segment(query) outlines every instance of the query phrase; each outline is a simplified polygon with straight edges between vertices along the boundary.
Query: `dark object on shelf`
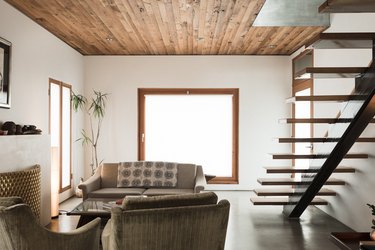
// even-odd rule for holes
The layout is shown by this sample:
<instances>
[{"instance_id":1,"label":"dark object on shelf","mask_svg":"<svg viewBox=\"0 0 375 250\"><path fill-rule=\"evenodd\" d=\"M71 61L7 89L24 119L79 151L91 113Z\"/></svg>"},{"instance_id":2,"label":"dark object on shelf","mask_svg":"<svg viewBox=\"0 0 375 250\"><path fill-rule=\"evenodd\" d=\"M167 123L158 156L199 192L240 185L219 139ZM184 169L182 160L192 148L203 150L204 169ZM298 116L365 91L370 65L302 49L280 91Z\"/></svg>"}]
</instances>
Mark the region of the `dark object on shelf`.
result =
<instances>
[{"instance_id":1,"label":"dark object on shelf","mask_svg":"<svg viewBox=\"0 0 375 250\"><path fill-rule=\"evenodd\" d=\"M24 135L37 134L41 134L42 132L42 130L38 129L37 129L35 125L25 125L24 127L23 125L22 131Z\"/></svg>"},{"instance_id":2,"label":"dark object on shelf","mask_svg":"<svg viewBox=\"0 0 375 250\"><path fill-rule=\"evenodd\" d=\"M1 130L5 131L9 131L8 132L7 134L10 135L14 135L16 131L16 124L14 122L8 121L6 122L2 125Z\"/></svg>"},{"instance_id":3,"label":"dark object on shelf","mask_svg":"<svg viewBox=\"0 0 375 250\"><path fill-rule=\"evenodd\" d=\"M16 125L16 128L15 135L22 135L23 134L22 130L22 126L20 125Z\"/></svg>"}]
</instances>

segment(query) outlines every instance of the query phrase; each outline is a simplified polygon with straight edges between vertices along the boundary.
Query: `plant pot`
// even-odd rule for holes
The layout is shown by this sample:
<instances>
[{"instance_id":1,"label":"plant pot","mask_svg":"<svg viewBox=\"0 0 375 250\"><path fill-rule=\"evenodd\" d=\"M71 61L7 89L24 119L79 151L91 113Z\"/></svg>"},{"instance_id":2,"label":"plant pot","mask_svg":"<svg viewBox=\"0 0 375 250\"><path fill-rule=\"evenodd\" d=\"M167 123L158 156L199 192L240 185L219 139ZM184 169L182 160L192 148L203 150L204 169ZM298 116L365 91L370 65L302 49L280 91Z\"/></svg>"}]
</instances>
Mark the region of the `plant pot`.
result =
<instances>
[{"instance_id":1,"label":"plant pot","mask_svg":"<svg viewBox=\"0 0 375 250\"><path fill-rule=\"evenodd\" d=\"M370 236L371 240L375 240L375 230L373 230L370 232Z\"/></svg>"}]
</instances>

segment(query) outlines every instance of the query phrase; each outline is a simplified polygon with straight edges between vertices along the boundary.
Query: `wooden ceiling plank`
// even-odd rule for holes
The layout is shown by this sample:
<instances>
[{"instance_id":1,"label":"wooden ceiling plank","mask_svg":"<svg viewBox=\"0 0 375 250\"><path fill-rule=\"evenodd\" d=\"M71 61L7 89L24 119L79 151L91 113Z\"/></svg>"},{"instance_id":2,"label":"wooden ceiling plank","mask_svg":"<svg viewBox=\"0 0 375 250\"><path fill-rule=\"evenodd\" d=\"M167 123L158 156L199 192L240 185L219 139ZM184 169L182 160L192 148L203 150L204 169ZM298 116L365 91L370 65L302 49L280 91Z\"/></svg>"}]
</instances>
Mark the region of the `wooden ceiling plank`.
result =
<instances>
[{"instance_id":1,"label":"wooden ceiling plank","mask_svg":"<svg viewBox=\"0 0 375 250\"><path fill-rule=\"evenodd\" d=\"M244 44L244 40L245 36L249 31L255 19L257 12L258 14L262 5L258 5L260 1L256 0L251 0L253 1L245 1L243 4L244 9L244 13L241 18L238 19L239 23L237 31L232 33L233 38L232 45L228 52L230 54L240 54L243 50ZM266 1L262 0L263 4Z\"/></svg>"},{"instance_id":2,"label":"wooden ceiling plank","mask_svg":"<svg viewBox=\"0 0 375 250\"><path fill-rule=\"evenodd\" d=\"M220 12L218 23L216 27L215 34L215 36L213 48L215 52L215 54L222 54L220 50L221 46L224 41L223 40L225 36L230 17L232 16L234 5L235 3L231 1L224 1L225 6L222 6Z\"/></svg>"},{"instance_id":3,"label":"wooden ceiling plank","mask_svg":"<svg viewBox=\"0 0 375 250\"><path fill-rule=\"evenodd\" d=\"M169 1L165 3L165 7L167 19L167 27L169 32L170 38L170 42L171 44L175 50L177 55L179 55L183 53L181 49L179 41L178 36L177 28L179 20L174 15L172 0L167 0Z\"/></svg>"},{"instance_id":4,"label":"wooden ceiling plank","mask_svg":"<svg viewBox=\"0 0 375 250\"><path fill-rule=\"evenodd\" d=\"M121 23L119 19L123 17L117 18L112 18L118 14L114 12L112 8L105 7L103 8L101 4L96 2L95 5L91 0L89 5L88 3L87 9L91 7L91 10L99 16L99 21L101 22L100 26L102 26L101 35L104 41L108 38L113 40L108 42L111 44L118 45L119 54L133 54L125 51L129 50L126 46L121 46L119 41L127 41L126 43L130 45L129 48L133 48L132 49L136 54L144 52L146 50L142 46L142 44L134 33L132 27L124 28L123 23Z\"/></svg>"},{"instance_id":5,"label":"wooden ceiling plank","mask_svg":"<svg viewBox=\"0 0 375 250\"><path fill-rule=\"evenodd\" d=\"M197 16L197 22L198 20L197 27L197 41L196 39L197 47L197 54L202 54L205 41L205 32L206 20L208 8L208 0L201 0L200 2L199 9L199 13Z\"/></svg>"},{"instance_id":6,"label":"wooden ceiling plank","mask_svg":"<svg viewBox=\"0 0 375 250\"><path fill-rule=\"evenodd\" d=\"M203 38L204 36L204 41L202 51L202 55L206 55L210 53L210 45L212 41L213 37L214 30L212 29L215 27L217 20L218 13L215 9L215 7L218 1L216 0L207 0L207 6L205 16L205 24L204 33Z\"/></svg>"},{"instance_id":7,"label":"wooden ceiling plank","mask_svg":"<svg viewBox=\"0 0 375 250\"><path fill-rule=\"evenodd\" d=\"M232 14L228 21L228 24L225 31L224 37L219 50L221 54L228 54L229 50L232 46L234 35L238 29L239 24L238 26L239 21L244 14L244 10L245 8L243 4L243 0L240 0L235 3Z\"/></svg>"},{"instance_id":8,"label":"wooden ceiling plank","mask_svg":"<svg viewBox=\"0 0 375 250\"><path fill-rule=\"evenodd\" d=\"M174 48L172 47L171 46L168 32L166 29L166 27L163 21L163 18L165 21L166 17L164 16L162 16L162 14L160 10L160 6L164 3L159 2L151 1L150 2L153 12L159 30L161 34L162 40L166 49L166 53L167 55L174 54Z\"/></svg>"},{"instance_id":9,"label":"wooden ceiling plank","mask_svg":"<svg viewBox=\"0 0 375 250\"><path fill-rule=\"evenodd\" d=\"M182 16L181 11L183 7L182 3L180 8L180 1L178 0L172 0L172 10L175 21L176 38L175 38L178 49L179 54L187 54L187 44L185 38L183 24Z\"/></svg>"},{"instance_id":10,"label":"wooden ceiling plank","mask_svg":"<svg viewBox=\"0 0 375 250\"><path fill-rule=\"evenodd\" d=\"M142 14L142 18L144 21L145 26L147 26L147 30L144 30L145 33L146 31L151 39L149 41L152 47L155 48L155 55L162 54L167 54L167 49L165 46L161 32L157 23L155 14L152 5L152 1L154 0L143 0L143 3L145 7L146 11L146 13ZM129 0L127 1L131 2L133 1ZM138 24L141 26L144 24Z\"/></svg>"},{"instance_id":11,"label":"wooden ceiling plank","mask_svg":"<svg viewBox=\"0 0 375 250\"><path fill-rule=\"evenodd\" d=\"M119 24L119 28L118 32L125 31L136 43L140 43L140 47L141 47L145 54L154 54L155 50L150 44L150 38L147 25L144 25L144 20L142 17L146 11L146 9L142 2L138 3L137 7L132 8L128 1L124 0L113 0L116 4L119 10L119 13L117 13L118 18L121 24L121 27ZM130 39L128 38L122 38L125 39Z\"/></svg>"}]
</instances>

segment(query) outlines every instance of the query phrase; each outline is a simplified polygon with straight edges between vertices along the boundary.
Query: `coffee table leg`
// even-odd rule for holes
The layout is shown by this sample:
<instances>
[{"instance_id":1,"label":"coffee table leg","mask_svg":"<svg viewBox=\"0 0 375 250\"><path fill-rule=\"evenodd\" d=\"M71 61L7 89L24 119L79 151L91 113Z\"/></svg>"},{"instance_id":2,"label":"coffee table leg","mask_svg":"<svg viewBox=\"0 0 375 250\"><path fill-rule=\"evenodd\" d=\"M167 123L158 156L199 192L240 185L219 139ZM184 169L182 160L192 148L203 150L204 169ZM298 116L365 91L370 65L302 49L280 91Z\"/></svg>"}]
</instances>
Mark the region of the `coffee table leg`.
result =
<instances>
[{"instance_id":1,"label":"coffee table leg","mask_svg":"<svg viewBox=\"0 0 375 250\"><path fill-rule=\"evenodd\" d=\"M78 228L88 223L96 218L100 217L98 216L82 215L81 215L76 228ZM109 219L110 218L102 217L101 218L101 229L103 229L104 228L106 224Z\"/></svg>"},{"instance_id":2,"label":"coffee table leg","mask_svg":"<svg viewBox=\"0 0 375 250\"><path fill-rule=\"evenodd\" d=\"M78 228L88 223L98 217L99 216L92 216L84 215L86 216L81 215L76 228Z\"/></svg>"}]
</instances>

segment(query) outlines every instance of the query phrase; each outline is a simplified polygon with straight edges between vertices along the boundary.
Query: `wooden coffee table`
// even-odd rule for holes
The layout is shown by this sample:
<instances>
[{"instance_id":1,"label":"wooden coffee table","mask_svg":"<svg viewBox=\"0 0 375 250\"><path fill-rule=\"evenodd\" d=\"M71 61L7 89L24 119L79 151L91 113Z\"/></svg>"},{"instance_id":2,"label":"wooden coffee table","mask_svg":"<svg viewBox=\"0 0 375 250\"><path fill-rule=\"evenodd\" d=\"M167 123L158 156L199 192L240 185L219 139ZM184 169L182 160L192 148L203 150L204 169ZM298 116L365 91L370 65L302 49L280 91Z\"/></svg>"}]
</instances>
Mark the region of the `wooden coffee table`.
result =
<instances>
[{"instance_id":1,"label":"wooden coffee table","mask_svg":"<svg viewBox=\"0 0 375 250\"><path fill-rule=\"evenodd\" d=\"M346 250L358 250L360 246L360 242L363 241L371 241L370 237L369 232L332 232L331 235L332 242L341 249Z\"/></svg>"},{"instance_id":2,"label":"wooden coffee table","mask_svg":"<svg viewBox=\"0 0 375 250\"><path fill-rule=\"evenodd\" d=\"M69 215L79 215L80 217L77 227L78 228L84 225L98 217L102 218L102 227L104 227L106 223L111 216L111 208L118 206L116 207L122 206L117 204L116 205L116 201L112 199L93 199L89 198L84 201L77 206L71 211L66 214Z\"/></svg>"}]
</instances>

